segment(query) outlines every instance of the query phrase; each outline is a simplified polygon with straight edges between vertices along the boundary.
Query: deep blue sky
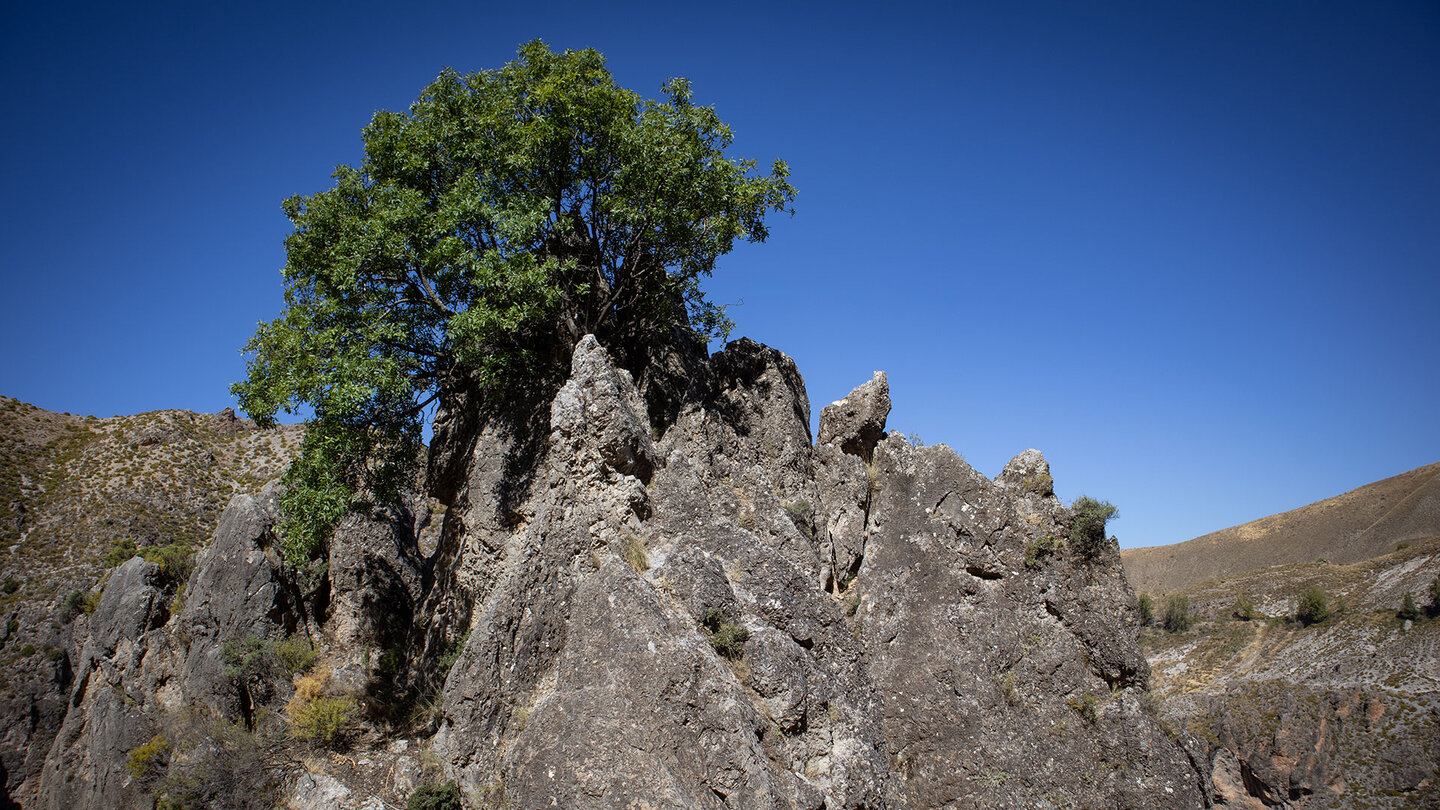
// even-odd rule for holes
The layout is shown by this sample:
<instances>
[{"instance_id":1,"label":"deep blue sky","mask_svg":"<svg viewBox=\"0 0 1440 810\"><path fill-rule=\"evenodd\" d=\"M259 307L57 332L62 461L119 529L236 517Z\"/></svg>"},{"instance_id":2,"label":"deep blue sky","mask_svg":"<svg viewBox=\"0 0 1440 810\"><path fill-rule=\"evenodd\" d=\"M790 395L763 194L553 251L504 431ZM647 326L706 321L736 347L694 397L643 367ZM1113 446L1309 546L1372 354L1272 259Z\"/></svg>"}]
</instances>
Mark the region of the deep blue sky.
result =
<instances>
[{"instance_id":1,"label":"deep blue sky","mask_svg":"<svg viewBox=\"0 0 1440 810\"><path fill-rule=\"evenodd\" d=\"M226 387L245 373L238 347L281 306L285 196L324 189L336 163L359 161L361 129L376 109L403 109L444 65L466 71L501 66L526 39L602 50L620 82L653 97L666 76L684 75L736 130L735 156L790 161L799 214L773 221L771 241L727 256L709 287L746 334L792 354L805 375L815 411L882 368L890 372L893 428L952 446L989 476L1027 446L1045 451L1065 500L1085 492L1117 503L1122 519L1111 526L1126 546L1169 543L1326 497L1440 458L1440 7L1434 3L1146 2L1127 3L729 4L333 3L16 4L0 10L1 192L0 392L55 410L106 416L174 406L212 412L233 403Z\"/></svg>"}]
</instances>

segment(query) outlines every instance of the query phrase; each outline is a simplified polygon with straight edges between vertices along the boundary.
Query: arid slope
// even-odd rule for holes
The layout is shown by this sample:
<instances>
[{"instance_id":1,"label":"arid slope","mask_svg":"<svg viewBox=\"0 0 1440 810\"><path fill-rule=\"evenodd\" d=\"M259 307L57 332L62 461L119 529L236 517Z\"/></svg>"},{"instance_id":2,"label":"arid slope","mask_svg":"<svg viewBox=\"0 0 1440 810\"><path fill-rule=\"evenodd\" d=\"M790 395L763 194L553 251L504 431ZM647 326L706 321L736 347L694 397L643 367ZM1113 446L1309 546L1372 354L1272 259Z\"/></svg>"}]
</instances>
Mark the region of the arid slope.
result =
<instances>
[{"instance_id":1,"label":"arid slope","mask_svg":"<svg viewBox=\"0 0 1440 810\"><path fill-rule=\"evenodd\" d=\"M1212 533L1179 544L1122 550L1122 558L1130 584L1137 593L1165 594L1179 591L1215 578L1287 564L1313 562L1320 558L1333 563L1354 563L1394 551L1398 544L1440 536L1440 462L1406 472L1312 504Z\"/></svg>"}]
</instances>

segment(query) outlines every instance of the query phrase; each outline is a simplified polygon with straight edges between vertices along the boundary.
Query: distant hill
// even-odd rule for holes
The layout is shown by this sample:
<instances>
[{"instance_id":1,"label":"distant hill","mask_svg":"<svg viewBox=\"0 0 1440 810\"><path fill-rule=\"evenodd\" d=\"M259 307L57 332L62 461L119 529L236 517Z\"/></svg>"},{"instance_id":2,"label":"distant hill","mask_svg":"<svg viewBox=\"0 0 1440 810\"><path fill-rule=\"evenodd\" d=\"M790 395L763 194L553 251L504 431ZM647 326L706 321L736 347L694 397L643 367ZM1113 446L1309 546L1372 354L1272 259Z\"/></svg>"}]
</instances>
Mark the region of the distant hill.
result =
<instances>
[{"instance_id":1,"label":"distant hill","mask_svg":"<svg viewBox=\"0 0 1440 810\"><path fill-rule=\"evenodd\" d=\"M1406 472L1319 502L1172 545L1122 550L1126 575L1135 591L1162 594L1182 590L1215 578L1280 565L1326 560L1335 563L1355 563L1394 551L1399 543L1440 537L1440 462Z\"/></svg>"}]
</instances>

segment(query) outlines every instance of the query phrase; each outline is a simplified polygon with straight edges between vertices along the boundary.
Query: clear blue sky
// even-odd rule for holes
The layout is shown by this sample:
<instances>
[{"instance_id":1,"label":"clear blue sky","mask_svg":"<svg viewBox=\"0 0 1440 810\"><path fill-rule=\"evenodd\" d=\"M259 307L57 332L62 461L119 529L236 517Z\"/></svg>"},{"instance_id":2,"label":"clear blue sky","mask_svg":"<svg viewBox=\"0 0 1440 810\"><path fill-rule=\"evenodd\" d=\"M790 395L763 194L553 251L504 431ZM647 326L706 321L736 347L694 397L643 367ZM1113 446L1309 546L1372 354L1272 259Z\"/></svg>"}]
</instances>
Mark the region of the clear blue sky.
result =
<instances>
[{"instance_id":1,"label":"clear blue sky","mask_svg":"<svg viewBox=\"0 0 1440 810\"><path fill-rule=\"evenodd\" d=\"M799 213L773 222L771 241L727 256L709 287L747 334L795 357L817 410L882 368L891 375L893 428L952 446L989 476L1027 446L1045 451L1065 500L1087 492L1121 507L1112 529L1127 546L1172 542L1297 506L1440 459L1440 6L1431 1L1128 3L414 3L5 4L0 12L1 192L0 392L55 410L106 416L174 406L212 412L233 403L226 387L245 373L238 347L280 308L284 197L326 188L334 165L360 159L360 130L376 109L403 109L444 65L466 71L502 65L523 41L540 36L557 48L598 47L621 83L653 96L666 76L680 75L737 130L735 155L791 163Z\"/></svg>"}]
</instances>

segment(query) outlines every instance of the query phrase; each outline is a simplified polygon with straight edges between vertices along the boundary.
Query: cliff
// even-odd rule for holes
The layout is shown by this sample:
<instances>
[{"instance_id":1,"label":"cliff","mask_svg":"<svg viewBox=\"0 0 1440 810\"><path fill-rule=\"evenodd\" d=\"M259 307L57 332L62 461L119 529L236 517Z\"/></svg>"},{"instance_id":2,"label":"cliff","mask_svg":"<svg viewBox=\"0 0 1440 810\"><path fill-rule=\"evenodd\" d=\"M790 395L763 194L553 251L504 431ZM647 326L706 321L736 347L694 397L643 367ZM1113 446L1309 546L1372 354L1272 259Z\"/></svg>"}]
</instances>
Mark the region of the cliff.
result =
<instances>
[{"instance_id":1,"label":"cliff","mask_svg":"<svg viewBox=\"0 0 1440 810\"><path fill-rule=\"evenodd\" d=\"M708 358L694 346L651 359L632 377L591 337L576 345L569 377L536 420L504 420L458 400L437 415L428 489L437 499L355 510L332 539L328 568L318 580L287 569L274 547L277 487L233 497L177 604L158 564L134 558L114 570L74 652L75 672L62 725L45 760L34 807L172 807L399 807L418 790L436 798L450 780L467 807L704 808L1199 807L1208 803L1195 753L1165 734L1147 706L1149 670L1137 644L1136 608L1113 539L1086 556L1066 546L1073 516L1053 495L1047 462L1035 450L1019 454L994 481L976 472L947 446L916 447L884 427L890 403L883 373L822 411L814 441L803 380L788 356L745 339Z\"/></svg>"}]
</instances>

